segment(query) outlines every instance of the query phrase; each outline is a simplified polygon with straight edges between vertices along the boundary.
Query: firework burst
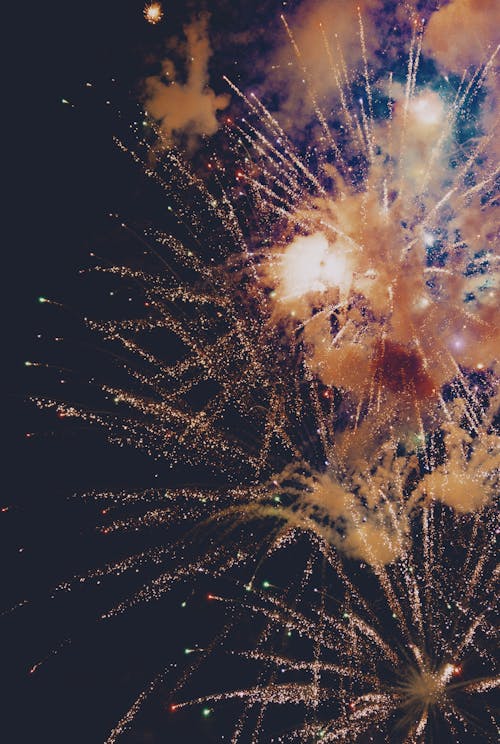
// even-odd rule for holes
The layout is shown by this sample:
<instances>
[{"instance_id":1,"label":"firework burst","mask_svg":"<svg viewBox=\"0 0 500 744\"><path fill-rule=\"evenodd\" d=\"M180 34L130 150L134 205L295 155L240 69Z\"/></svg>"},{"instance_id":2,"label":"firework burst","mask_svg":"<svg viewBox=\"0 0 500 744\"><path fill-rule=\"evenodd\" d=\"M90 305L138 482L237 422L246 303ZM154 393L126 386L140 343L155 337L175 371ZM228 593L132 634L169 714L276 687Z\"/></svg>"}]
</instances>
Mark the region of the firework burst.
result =
<instances>
[{"instance_id":1,"label":"firework burst","mask_svg":"<svg viewBox=\"0 0 500 744\"><path fill-rule=\"evenodd\" d=\"M145 18L147 22L153 25L158 24L162 20L163 16L163 11L162 4L158 2L153 2L145 5L143 13Z\"/></svg>"},{"instance_id":2,"label":"firework burst","mask_svg":"<svg viewBox=\"0 0 500 744\"><path fill-rule=\"evenodd\" d=\"M116 140L166 192L168 208L179 222L173 234L152 231L140 237L159 262L160 270L97 267L139 287L146 310L141 318L89 322L91 328L124 352L129 385L101 385L116 408L103 414L53 400L38 404L105 427L112 441L136 447L173 465L204 466L218 486L87 494L105 507L105 534L163 526L167 535L161 545L109 564L74 580L93 582L106 575L157 566L156 577L104 614L107 619L138 603L159 599L177 583L193 581L198 574L239 576L242 598L211 597L257 618L264 626L253 650L239 650L237 655L261 667L255 686L182 698L191 667L174 688L172 710L239 699L246 707L235 725L232 741L270 741L265 715L271 707L296 703L304 712L301 724L274 738L278 741L427 741L432 735L467 741L476 724L481 735L492 736L491 692L498 681L493 653L496 525L493 498L497 490L500 459L497 440L498 282L494 211L498 201L498 167L493 146L494 130L482 132L478 100L492 83L496 51L443 94L418 84L424 28L414 21L405 79L370 71L362 15L358 15L362 92L356 96L339 44L334 50L324 28L318 34L339 99L338 118L327 118L292 29L283 21L316 118L314 143L303 153L260 99L227 82L246 107L246 115L225 128L232 155L231 167L212 156L207 183L191 171L173 147L154 169L155 146L142 137L135 146ZM263 570L280 554L299 554L306 544L306 564L298 577L282 576L288 590L272 594L256 590ZM109 736L109 744L120 737L158 683L152 682ZM305 648L275 651L275 633L283 629L304 639ZM168 360L150 339L163 332L177 354ZM462 120L472 121L474 136L458 140L457 129ZM237 207L244 195L252 207ZM483 710L478 724L476 698Z\"/></svg>"},{"instance_id":3,"label":"firework burst","mask_svg":"<svg viewBox=\"0 0 500 744\"><path fill-rule=\"evenodd\" d=\"M346 566L324 541L310 536L311 558L299 580L291 578L287 590L293 597L293 604L266 582L266 591L255 588L249 601L241 600L247 611L265 619L255 650L235 652L246 660L259 663L266 671L266 684L221 694L205 695L185 703L176 702L176 709L195 703L208 705L235 698L244 699L246 707L233 741L244 740L249 731L267 741L262 712L275 704L301 706L304 723L272 739L278 741L362 741L365 735L376 741L423 741L427 739L465 741L469 739L494 740L495 725L492 692L500 682L495 674L493 607L497 574L494 555L496 518L491 512L460 522L435 504L412 521L412 547L389 565L375 567L370 571L365 563ZM462 561L464 584L456 585L456 560ZM443 531L454 534L454 547L443 544ZM327 582L317 585L319 574ZM317 558L322 568L313 564Z\"/></svg>"}]
</instances>

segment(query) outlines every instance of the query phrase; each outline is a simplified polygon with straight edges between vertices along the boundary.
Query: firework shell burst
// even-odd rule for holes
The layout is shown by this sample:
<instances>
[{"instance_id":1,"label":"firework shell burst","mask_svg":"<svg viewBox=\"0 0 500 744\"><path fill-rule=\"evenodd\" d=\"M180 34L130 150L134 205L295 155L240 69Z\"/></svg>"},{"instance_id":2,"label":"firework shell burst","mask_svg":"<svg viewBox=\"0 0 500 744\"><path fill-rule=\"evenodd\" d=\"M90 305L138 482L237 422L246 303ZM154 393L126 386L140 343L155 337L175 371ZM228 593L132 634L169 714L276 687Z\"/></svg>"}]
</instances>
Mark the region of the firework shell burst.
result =
<instances>
[{"instance_id":1,"label":"firework shell burst","mask_svg":"<svg viewBox=\"0 0 500 744\"><path fill-rule=\"evenodd\" d=\"M67 581L58 589L145 567L157 573L136 592L108 610L104 619L162 597L177 584L194 583L198 575L231 577L234 595L210 597L227 608L228 627L171 688L172 716L196 704L208 712L223 704L235 711L231 741L382 741L401 742L495 740L492 696L500 678L494 652L497 513L494 501L499 479L498 420L498 247L495 217L499 194L495 127L484 122L485 101L495 100L496 48L443 89L418 82L425 26L414 18L404 80L370 67L361 12L356 20L361 69L348 71L340 40L321 27L316 33L336 88L337 114L328 116L292 27L282 18L293 55L306 83L302 93L316 122L307 149L293 139L259 97L225 81L245 113L225 123L226 152L211 157L209 178L203 180L173 145L160 155L155 140L116 141L166 193L166 204L181 226L171 234L152 229L140 237L158 259L158 272L120 266L96 267L138 287L145 300L143 317L88 322L105 340L120 346L130 385L102 384L114 407L104 414L56 400L38 400L38 405L103 426L112 441L143 449L154 459L210 470L213 485L84 494L104 506L107 533L164 527L162 544ZM252 684L192 694L187 689L202 662L226 651L256 673ZM161 670L106 739L108 744L118 741L168 673ZM253 619L256 640L250 649L232 642L232 629L242 617ZM175 338L177 358L165 360L147 340L160 330ZM293 572L279 569L281 589L261 580L272 563L293 553ZM274 708L294 709L286 732L272 730ZM464 121L470 135L458 137Z\"/></svg>"},{"instance_id":2,"label":"firework shell burst","mask_svg":"<svg viewBox=\"0 0 500 744\"><path fill-rule=\"evenodd\" d=\"M143 11L144 17L149 24L156 25L161 21L163 17L163 11L162 4L158 2L155 2L146 4Z\"/></svg>"}]
</instances>

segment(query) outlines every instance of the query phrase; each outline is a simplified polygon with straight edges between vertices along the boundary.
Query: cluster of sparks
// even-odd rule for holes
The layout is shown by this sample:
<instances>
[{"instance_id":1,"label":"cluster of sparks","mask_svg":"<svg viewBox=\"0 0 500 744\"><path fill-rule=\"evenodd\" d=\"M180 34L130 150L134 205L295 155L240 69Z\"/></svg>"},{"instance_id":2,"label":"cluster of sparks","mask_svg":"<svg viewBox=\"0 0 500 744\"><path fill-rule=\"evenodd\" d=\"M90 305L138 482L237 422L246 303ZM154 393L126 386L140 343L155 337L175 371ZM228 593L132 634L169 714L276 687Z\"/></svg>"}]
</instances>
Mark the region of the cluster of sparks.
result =
<instances>
[{"instance_id":1,"label":"cluster of sparks","mask_svg":"<svg viewBox=\"0 0 500 744\"><path fill-rule=\"evenodd\" d=\"M248 113L225 127L235 161L235 187L212 161L207 182L192 173L174 147L154 169L150 164L154 146L144 138L135 147L116 141L166 190L168 207L179 223L174 235L151 231L143 237L163 266L158 273L124 267L100 268L140 288L146 311L140 319L88 321L106 340L125 349L130 386L102 385L117 408L103 414L56 401L39 401L39 405L104 426L113 442L143 449L154 458L209 469L216 486L86 494L103 505L104 533L164 527L163 544L76 578L79 583L156 565L157 576L104 615L110 617L138 603L155 600L198 575L243 577L239 598L211 597L228 605L228 615L242 613L262 620L255 648L234 652L259 670L256 685L191 697L182 695L189 669L174 688L171 711L199 704L208 716L215 706L237 699L243 704L230 741L271 741L265 713L274 706L302 706L302 724L275 736L275 741L428 741L436 725L453 741L468 741L474 730L494 730L490 693L499 683L493 654L497 527L494 500L499 481L500 456L496 434L498 292L493 210L498 206L498 166L490 154L494 130L457 144L455 130L494 76L495 53L443 95L417 85L423 26L415 21L405 82L371 77L360 16L364 93L356 102L340 45L333 50L323 29L320 34L338 92L339 120L334 127L324 113L291 28L283 20L318 123L318 138L304 157L263 102L226 80ZM280 592L259 577L277 553L301 554L307 545L305 564ZM112 744L130 725L162 676L142 693L106 741ZM179 349L176 360L164 360L149 337L161 333ZM146 20L155 24L162 15L160 3L146 6ZM284 633L302 639L303 645L275 640ZM484 706L479 725L472 712L478 698ZM238 212L242 193L252 205L243 216Z\"/></svg>"},{"instance_id":2,"label":"cluster of sparks","mask_svg":"<svg viewBox=\"0 0 500 744\"><path fill-rule=\"evenodd\" d=\"M147 22L153 25L157 24L161 21L163 17L163 13L162 4L158 2L153 2L145 5L144 10L144 16Z\"/></svg>"}]
</instances>

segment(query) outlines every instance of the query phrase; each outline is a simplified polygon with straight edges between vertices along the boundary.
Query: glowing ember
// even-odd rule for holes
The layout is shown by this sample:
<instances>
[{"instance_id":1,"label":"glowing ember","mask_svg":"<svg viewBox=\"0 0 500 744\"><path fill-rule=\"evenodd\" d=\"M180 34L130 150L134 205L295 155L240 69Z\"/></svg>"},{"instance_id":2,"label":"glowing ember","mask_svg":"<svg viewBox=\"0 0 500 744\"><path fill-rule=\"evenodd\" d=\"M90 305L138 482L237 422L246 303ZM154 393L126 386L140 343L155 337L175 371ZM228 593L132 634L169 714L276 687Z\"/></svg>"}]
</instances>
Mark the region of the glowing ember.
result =
<instances>
[{"instance_id":1,"label":"glowing ember","mask_svg":"<svg viewBox=\"0 0 500 744\"><path fill-rule=\"evenodd\" d=\"M154 2L152 3L148 3L144 8L144 16L147 21L153 25L157 24L162 20L163 16L163 11L162 4L158 2Z\"/></svg>"}]
</instances>

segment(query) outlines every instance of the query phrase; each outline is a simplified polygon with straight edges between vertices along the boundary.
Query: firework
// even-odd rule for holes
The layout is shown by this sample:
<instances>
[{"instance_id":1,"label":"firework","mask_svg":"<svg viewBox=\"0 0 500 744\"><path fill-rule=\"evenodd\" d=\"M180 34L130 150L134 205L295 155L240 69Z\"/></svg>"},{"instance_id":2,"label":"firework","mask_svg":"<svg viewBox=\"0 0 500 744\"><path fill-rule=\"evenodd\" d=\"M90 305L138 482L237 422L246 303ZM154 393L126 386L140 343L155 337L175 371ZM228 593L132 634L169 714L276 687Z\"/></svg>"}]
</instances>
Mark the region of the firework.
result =
<instances>
[{"instance_id":1,"label":"firework","mask_svg":"<svg viewBox=\"0 0 500 744\"><path fill-rule=\"evenodd\" d=\"M155 25L161 21L163 17L163 11L162 4L158 2L153 2L145 5L143 13L144 13L144 16L148 23Z\"/></svg>"},{"instance_id":2,"label":"firework","mask_svg":"<svg viewBox=\"0 0 500 744\"><path fill-rule=\"evenodd\" d=\"M495 672L493 606L497 570L494 554L496 517L490 513L458 523L440 507L432 504L412 522L411 549L402 551L398 559L369 573L364 562L348 571L326 542L311 537L311 553L323 566L322 570L310 562L298 581L291 579L286 591L294 596L293 605L277 593L254 587L250 600L241 600L247 612L265 618L255 649L235 651L241 658L265 668L266 684L221 694L203 695L186 703L177 701L175 709L195 704L212 705L239 697L247 704L234 740L242 740L255 723L255 708L263 711L276 704L302 705L305 723L271 739L275 741L358 741L369 735L373 741L424 741L425 737L443 741L469 741L477 734L480 740L494 740L493 698L490 693L500 684ZM254 736L270 736L260 715ZM456 560L463 564L463 585L456 582ZM325 585L317 585L318 574L325 577L325 565L330 573ZM443 532L453 535L453 547L443 544ZM367 599L371 595L384 599L375 605Z\"/></svg>"},{"instance_id":3,"label":"firework","mask_svg":"<svg viewBox=\"0 0 500 744\"><path fill-rule=\"evenodd\" d=\"M162 596L178 583L193 581L197 575L237 577L243 596L210 598L253 615L264 625L254 648L237 654L261 668L255 686L188 697L181 692L197 661L174 687L172 712L197 703L209 707L236 699L245 703L231 740L271 740L265 717L269 708L293 703L302 708L301 724L274 738L279 741L363 741L425 741L434 735L467 742L475 724L476 699L480 699L482 733L492 731L490 694L498 681L493 653L496 525L493 498L498 489L500 457L497 438L498 282L494 211L498 201L498 169L493 146L494 130L457 140L458 122L482 115L476 101L493 79L496 50L445 95L418 85L424 26L414 21L405 80L370 72L362 16L358 15L362 92L356 99L340 47L334 51L324 28L318 37L340 100L338 119L329 122L291 27L282 19L305 82L319 133L306 157L259 98L226 81L246 107L245 117L225 127L233 158L232 183L214 155L208 184L191 170L173 146L153 170L158 149L143 137L134 145L116 141L166 191L167 205L179 224L174 234L152 231L140 237L159 258L162 270L97 267L139 287L146 308L142 318L88 322L104 339L123 348L130 385L101 385L114 408L103 414L53 400L38 404L105 427L112 441L137 447L174 465L205 467L219 487L86 494L104 506L104 534L164 526L167 539L160 545L75 578L90 583L108 575L156 566L156 577L104 614L106 618ZM282 574L282 594L258 591L263 569L282 553L307 554L299 579ZM117 740L165 676L160 673L109 736L108 744ZM275 650L275 635L281 629L304 638L307 655ZM164 358L147 339L160 331L171 335L179 350L175 360ZM237 210L240 195L248 196L252 209ZM169 540L182 524L190 526L181 539ZM218 650L215 642L199 656Z\"/></svg>"}]
</instances>

